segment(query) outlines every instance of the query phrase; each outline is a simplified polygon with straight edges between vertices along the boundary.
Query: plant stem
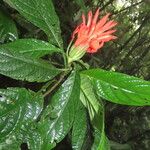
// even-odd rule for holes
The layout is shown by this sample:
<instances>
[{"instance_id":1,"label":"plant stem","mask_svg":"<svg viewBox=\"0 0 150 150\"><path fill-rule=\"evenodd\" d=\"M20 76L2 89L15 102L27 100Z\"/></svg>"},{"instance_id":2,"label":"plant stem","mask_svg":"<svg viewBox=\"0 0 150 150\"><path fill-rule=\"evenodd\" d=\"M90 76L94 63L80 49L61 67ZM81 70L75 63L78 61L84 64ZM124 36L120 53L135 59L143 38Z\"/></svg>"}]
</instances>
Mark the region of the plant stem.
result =
<instances>
[{"instance_id":1,"label":"plant stem","mask_svg":"<svg viewBox=\"0 0 150 150\"><path fill-rule=\"evenodd\" d=\"M81 64L80 65L85 67L85 69L89 69L90 66L86 63L85 63L81 60L76 61Z\"/></svg>"},{"instance_id":2,"label":"plant stem","mask_svg":"<svg viewBox=\"0 0 150 150\"><path fill-rule=\"evenodd\" d=\"M48 82L44 85L43 86L38 92L38 93L45 92L48 87L54 82L57 80L53 80Z\"/></svg>"},{"instance_id":3,"label":"plant stem","mask_svg":"<svg viewBox=\"0 0 150 150\"><path fill-rule=\"evenodd\" d=\"M53 91L60 83L64 78L66 74L66 72L64 72L60 77L58 81L47 91L43 94L43 97L45 97Z\"/></svg>"},{"instance_id":4,"label":"plant stem","mask_svg":"<svg viewBox=\"0 0 150 150\"><path fill-rule=\"evenodd\" d=\"M71 40L67 48L66 55L67 53L67 59L68 57L70 48L72 44L73 40Z\"/></svg>"},{"instance_id":5,"label":"plant stem","mask_svg":"<svg viewBox=\"0 0 150 150\"><path fill-rule=\"evenodd\" d=\"M67 64L67 60L66 55L67 54L63 53L64 65L66 69L68 65Z\"/></svg>"}]
</instances>

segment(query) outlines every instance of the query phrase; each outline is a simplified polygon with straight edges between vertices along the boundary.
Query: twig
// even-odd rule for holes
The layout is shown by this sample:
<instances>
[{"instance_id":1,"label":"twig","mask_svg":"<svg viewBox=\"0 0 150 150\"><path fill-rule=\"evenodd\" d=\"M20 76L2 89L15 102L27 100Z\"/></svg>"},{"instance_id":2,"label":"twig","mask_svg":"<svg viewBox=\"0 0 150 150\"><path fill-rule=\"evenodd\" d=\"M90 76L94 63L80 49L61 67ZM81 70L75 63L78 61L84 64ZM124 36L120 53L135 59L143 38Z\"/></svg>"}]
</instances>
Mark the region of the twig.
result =
<instances>
[{"instance_id":1,"label":"twig","mask_svg":"<svg viewBox=\"0 0 150 150\"><path fill-rule=\"evenodd\" d=\"M66 72L64 72L60 77L58 81L46 92L43 94L43 97L45 97L53 91L60 83L64 78L66 74Z\"/></svg>"}]
</instances>

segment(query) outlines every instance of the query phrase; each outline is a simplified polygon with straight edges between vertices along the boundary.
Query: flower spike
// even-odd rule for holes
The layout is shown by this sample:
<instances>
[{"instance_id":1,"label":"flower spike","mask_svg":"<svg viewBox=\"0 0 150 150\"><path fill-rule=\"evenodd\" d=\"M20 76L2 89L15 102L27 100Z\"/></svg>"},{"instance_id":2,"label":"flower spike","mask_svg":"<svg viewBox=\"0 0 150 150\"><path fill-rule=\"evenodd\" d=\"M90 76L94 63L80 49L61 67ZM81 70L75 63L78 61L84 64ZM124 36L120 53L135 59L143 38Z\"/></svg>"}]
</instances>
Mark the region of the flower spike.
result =
<instances>
[{"instance_id":1,"label":"flower spike","mask_svg":"<svg viewBox=\"0 0 150 150\"><path fill-rule=\"evenodd\" d=\"M97 9L97 10L94 16L93 17L92 11L89 11L87 21L87 25L86 22L86 18L84 14L82 14L82 22L74 31L72 35L72 40L74 40L76 35L76 37L77 37L75 42L73 46L74 48L77 47L78 47L78 51L80 46L83 51L83 47L87 49L85 51L89 53L93 53L97 52L97 50L103 47L104 43L115 39L118 38L112 34L117 31L111 29L117 25L117 23L116 22L112 20L113 21L107 21L110 15L110 14L105 15L102 19L98 21L98 17L100 12L99 13L99 9Z\"/></svg>"}]
</instances>

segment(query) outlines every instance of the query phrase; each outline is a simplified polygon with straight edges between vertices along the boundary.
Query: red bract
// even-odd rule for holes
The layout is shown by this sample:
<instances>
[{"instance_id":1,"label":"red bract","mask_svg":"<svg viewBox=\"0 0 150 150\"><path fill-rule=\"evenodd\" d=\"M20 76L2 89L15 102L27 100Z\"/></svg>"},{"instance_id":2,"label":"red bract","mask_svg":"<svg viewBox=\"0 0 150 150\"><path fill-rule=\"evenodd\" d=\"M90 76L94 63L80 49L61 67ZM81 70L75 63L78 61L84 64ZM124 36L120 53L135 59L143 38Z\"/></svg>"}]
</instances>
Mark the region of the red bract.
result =
<instances>
[{"instance_id":1,"label":"red bract","mask_svg":"<svg viewBox=\"0 0 150 150\"><path fill-rule=\"evenodd\" d=\"M104 43L117 38L117 37L111 34L117 30L114 30L110 29L117 25L117 24L115 21L111 20L112 21L107 21L109 17L110 14L105 15L104 17L97 22L99 14L99 9L97 9L97 10L94 16L93 17L92 11L89 11L88 15L88 19L86 24L86 19L84 13L82 16L82 23L78 26L77 27L74 31L72 35L72 39L76 38L75 37L76 34L77 36L74 46L76 47L80 46L89 47L85 50L89 53L93 53L98 52L96 51L102 47L103 47Z\"/></svg>"}]
</instances>

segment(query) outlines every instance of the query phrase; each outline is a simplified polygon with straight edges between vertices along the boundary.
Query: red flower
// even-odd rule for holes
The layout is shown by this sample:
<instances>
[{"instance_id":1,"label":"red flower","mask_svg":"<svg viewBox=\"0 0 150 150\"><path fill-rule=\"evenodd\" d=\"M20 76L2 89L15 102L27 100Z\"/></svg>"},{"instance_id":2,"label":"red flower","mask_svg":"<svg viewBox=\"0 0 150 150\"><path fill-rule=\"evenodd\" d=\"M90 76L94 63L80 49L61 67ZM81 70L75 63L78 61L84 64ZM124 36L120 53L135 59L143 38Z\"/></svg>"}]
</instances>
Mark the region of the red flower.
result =
<instances>
[{"instance_id":1,"label":"red flower","mask_svg":"<svg viewBox=\"0 0 150 150\"><path fill-rule=\"evenodd\" d=\"M82 23L78 26L77 27L74 31L72 35L72 41L75 37L76 34L77 36L74 46L76 47L81 46L87 47L86 51L89 53L93 53L98 52L96 51L102 47L103 47L104 43L117 38L117 37L111 34L117 30L114 30L110 29L117 25L117 23L116 22L112 20L107 22L108 19L110 14L105 15L102 19L97 22L99 14L99 9L97 9L97 10L94 16L93 17L92 11L89 11L88 15L88 19L86 24L86 19L84 13L82 16Z\"/></svg>"}]
</instances>

